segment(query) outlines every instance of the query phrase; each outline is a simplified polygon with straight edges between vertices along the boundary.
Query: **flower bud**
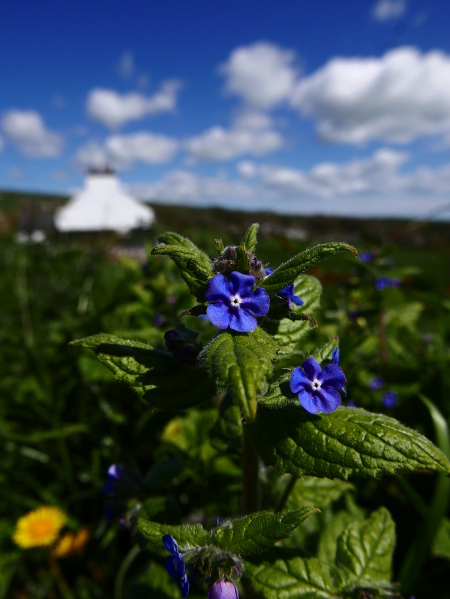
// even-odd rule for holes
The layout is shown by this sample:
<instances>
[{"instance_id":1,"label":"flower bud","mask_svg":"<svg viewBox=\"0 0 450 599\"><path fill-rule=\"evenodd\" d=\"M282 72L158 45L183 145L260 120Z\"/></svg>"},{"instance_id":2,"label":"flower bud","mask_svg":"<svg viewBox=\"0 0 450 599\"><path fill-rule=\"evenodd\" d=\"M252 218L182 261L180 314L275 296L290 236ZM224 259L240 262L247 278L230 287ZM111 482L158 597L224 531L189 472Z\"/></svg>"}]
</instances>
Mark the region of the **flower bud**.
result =
<instances>
[{"instance_id":1,"label":"flower bud","mask_svg":"<svg viewBox=\"0 0 450 599\"><path fill-rule=\"evenodd\" d=\"M214 583L208 588L207 595L208 599L239 599L238 591L237 588L233 582L225 580L219 580Z\"/></svg>"}]
</instances>

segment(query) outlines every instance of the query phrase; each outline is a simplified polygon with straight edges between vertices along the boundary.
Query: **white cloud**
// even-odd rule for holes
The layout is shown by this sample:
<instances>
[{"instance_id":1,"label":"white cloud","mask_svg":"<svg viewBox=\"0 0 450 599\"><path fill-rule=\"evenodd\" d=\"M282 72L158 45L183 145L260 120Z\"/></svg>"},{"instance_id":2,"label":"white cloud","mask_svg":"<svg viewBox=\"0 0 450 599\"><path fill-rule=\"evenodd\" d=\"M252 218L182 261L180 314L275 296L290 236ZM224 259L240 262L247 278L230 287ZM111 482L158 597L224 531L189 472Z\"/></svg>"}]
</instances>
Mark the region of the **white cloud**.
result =
<instances>
[{"instance_id":1,"label":"white cloud","mask_svg":"<svg viewBox=\"0 0 450 599\"><path fill-rule=\"evenodd\" d=\"M108 137L101 146L96 142L91 142L84 146L77 152L76 161L81 168L103 168L108 165L119 170L127 169L140 162L146 164L161 164L169 162L174 156L178 149L178 142L166 136L143 132L127 135L116 135Z\"/></svg>"},{"instance_id":2,"label":"white cloud","mask_svg":"<svg viewBox=\"0 0 450 599\"><path fill-rule=\"evenodd\" d=\"M343 143L362 144L375 139L396 143L407 143L420 136L440 134L450 131L450 57L443 52L433 51L423 54L413 47L404 47L390 51L380 58L334 58L313 74L300 80L291 98L292 105L304 115L314 117L317 121L319 134L326 140Z\"/></svg>"},{"instance_id":3,"label":"white cloud","mask_svg":"<svg viewBox=\"0 0 450 599\"><path fill-rule=\"evenodd\" d=\"M118 71L121 77L125 79L129 79L133 76L135 69L134 57L131 51L125 51L121 56L118 63Z\"/></svg>"},{"instance_id":4,"label":"white cloud","mask_svg":"<svg viewBox=\"0 0 450 599\"><path fill-rule=\"evenodd\" d=\"M97 120L111 129L117 128L128 122L141 119L147 116L160 114L166 112L173 112L176 107L178 93L181 88L180 81L172 80L163 82L158 92L149 97L139 93L119 94L113 90L96 88L89 93L87 101L87 113L93 120Z\"/></svg>"},{"instance_id":5,"label":"white cloud","mask_svg":"<svg viewBox=\"0 0 450 599\"><path fill-rule=\"evenodd\" d=\"M212 161L229 160L247 154L261 156L279 149L283 143L282 136L271 128L271 120L265 115L258 113L244 112L234 122L232 128L227 130L219 126L212 127L201 134L191 138L186 142L185 146L191 158Z\"/></svg>"},{"instance_id":6,"label":"white cloud","mask_svg":"<svg viewBox=\"0 0 450 599\"><path fill-rule=\"evenodd\" d=\"M2 122L2 126L3 132L9 141L16 145L20 152L31 158L38 158L57 157L61 154L63 145L63 140L60 135L46 129L43 119L36 111L29 111L11 110L3 115Z\"/></svg>"},{"instance_id":7,"label":"white cloud","mask_svg":"<svg viewBox=\"0 0 450 599\"><path fill-rule=\"evenodd\" d=\"M297 77L297 72L293 65L295 54L291 51L282 50L274 44L263 42L258 42L251 45L236 48L231 54L227 62L220 67L220 72L226 76L225 90L240 97L249 105L261 109L268 109L284 101L289 97Z\"/></svg>"},{"instance_id":8,"label":"white cloud","mask_svg":"<svg viewBox=\"0 0 450 599\"><path fill-rule=\"evenodd\" d=\"M136 195L145 200L154 200L173 203L203 204L220 203L225 204L230 201L251 198L252 190L245 183L228 179L225 175L220 173L216 176L206 177L187 171L179 170L173 172L152 184L133 185L133 190Z\"/></svg>"},{"instance_id":9,"label":"white cloud","mask_svg":"<svg viewBox=\"0 0 450 599\"><path fill-rule=\"evenodd\" d=\"M406 0L379 0L373 8L372 15L375 20L382 21L386 21L401 17L406 11Z\"/></svg>"}]
</instances>

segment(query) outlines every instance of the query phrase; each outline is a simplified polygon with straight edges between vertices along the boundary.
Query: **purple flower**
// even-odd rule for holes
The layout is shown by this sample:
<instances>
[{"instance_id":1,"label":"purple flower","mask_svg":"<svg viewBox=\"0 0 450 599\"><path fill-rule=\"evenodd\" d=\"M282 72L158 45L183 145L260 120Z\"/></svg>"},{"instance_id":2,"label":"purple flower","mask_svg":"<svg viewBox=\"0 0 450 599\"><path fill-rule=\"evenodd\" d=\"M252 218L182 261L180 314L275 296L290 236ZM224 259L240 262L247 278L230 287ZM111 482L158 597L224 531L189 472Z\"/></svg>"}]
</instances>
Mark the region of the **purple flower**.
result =
<instances>
[{"instance_id":1,"label":"purple flower","mask_svg":"<svg viewBox=\"0 0 450 599\"><path fill-rule=\"evenodd\" d=\"M341 397L338 392L345 389L346 379L341 367L336 364L329 364L322 370L317 361L311 357L303 362L302 367L298 366L293 371L290 380L290 387L292 392L298 394L298 398L302 406L309 412L316 415L320 409L323 413L330 413L337 409L341 402Z\"/></svg>"},{"instance_id":2,"label":"purple flower","mask_svg":"<svg viewBox=\"0 0 450 599\"><path fill-rule=\"evenodd\" d=\"M368 263L373 261L374 257L374 255L372 252L368 251L367 251L359 254L359 260L364 263Z\"/></svg>"},{"instance_id":3,"label":"purple flower","mask_svg":"<svg viewBox=\"0 0 450 599\"><path fill-rule=\"evenodd\" d=\"M172 536L167 534L163 536L162 541L165 547L171 554L166 560L165 566L168 573L174 581L180 581L180 589L182 598L184 599L188 596L189 590L189 584L185 569L185 565L182 558L179 553L177 542Z\"/></svg>"},{"instance_id":4,"label":"purple flower","mask_svg":"<svg viewBox=\"0 0 450 599\"><path fill-rule=\"evenodd\" d=\"M288 309L292 310L292 302L296 305L300 306L304 304L303 300L298 296L295 295L294 285L293 283L281 290L276 293L277 297L287 300L288 304ZM265 271L266 277L270 275L275 271L271 268L266 268Z\"/></svg>"},{"instance_id":5,"label":"purple flower","mask_svg":"<svg viewBox=\"0 0 450 599\"><path fill-rule=\"evenodd\" d=\"M369 388L373 390L377 390L384 386L384 380L380 377L376 377L372 379L371 379L369 383Z\"/></svg>"},{"instance_id":6,"label":"purple flower","mask_svg":"<svg viewBox=\"0 0 450 599\"><path fill-rule=\"evenodd\" d=\"M114 493L116 489L116 482L122 480L124 471L121 467L116 464L112 464L108 469L107 474L107 479L103 485L102 492L104 495L108 495Z\"/></svg>"},{"instance_id":7,"label":"purple flower","mask_svg":"<svg viewBox=\"0 0 450 599\"><path fill-rule=\"evenodd\" d=\"M239 599L238 591L237 588L232 581L224 580L219 580L214 583L208 587L207 594L208 599Z\"/></svg>"},{"instance_id":8,"label":"purple flower","mask_svg":"<svg viewBox=\"0 0 450 599\"><path fill-rule=\"evenodd\" d=\"M387 391L384 395L382 401L383 405L387 408L390 409L394 408L397 404L398 396L396 392L392 391Z\"/></svg>"},{"instance_id":9,"label":"purple flower","mask_svg":"<svg viewBox=\"0 0 450 599\"><path fill-rule=\"evenodd\" d=\"M376 289L380 291L388 287L399 287L401 283L399 279L395 278L387 277L384 277L380 278L375 281L375 285Z\"/></svg>"},{"instance_id":10,"label":"purple flower","mask_svg":"<svg viewBox=\"0 0 450 599\"><path fill-rule=\"evenodd\" d=\"M209 304L207 308L207 315L211 323L221 329L230 328L239 332L252 332L257 326L256 317L264 316L269 311L270 299L266 291L262 288L251 291L256 279L250 275L245 275L235 271L230 274L229 283L223 274L217 274L209 280L205 296Z\"/></svg>"}]
</instances>

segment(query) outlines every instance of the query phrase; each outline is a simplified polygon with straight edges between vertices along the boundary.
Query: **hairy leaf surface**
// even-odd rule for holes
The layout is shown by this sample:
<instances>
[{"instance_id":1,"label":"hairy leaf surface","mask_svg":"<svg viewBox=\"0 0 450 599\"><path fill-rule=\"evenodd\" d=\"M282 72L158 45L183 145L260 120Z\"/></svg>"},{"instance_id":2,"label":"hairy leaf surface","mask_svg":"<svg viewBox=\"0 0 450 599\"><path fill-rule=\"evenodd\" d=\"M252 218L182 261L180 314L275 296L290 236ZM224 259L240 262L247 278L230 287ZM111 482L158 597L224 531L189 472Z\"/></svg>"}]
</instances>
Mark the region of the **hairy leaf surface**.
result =
<instances>
[{"instance_id":1,"label":"hairy leaf surface","mask_svg":"<svg viewBox=\"0 0 450 599\"><path fill-rule=\"evenodd\" d=\"M241 245L245 246L246 249L252 253L255 251L257 243L257 235L259 228L259 223L253 223L248 229L245 234L241 242Z\"/></svg>"},{"instance_id":2,"label":"hairy leaf surface","mask_svg":"<svg viewBox=\"0 0 450 599\"><path fill-rule=\"evenodd\" d=\"M247 418L254 419L256 412L256 396L265 390L266 380L271 376L273 369L272 363L276 356L277 347L272 338L258 326L252 333L243 334L227 331L220 333L204 348L199 356L199 361L209 373L211 377L216 379L219 386L227 389L234 397Z\"/></svg>"},{"instance_id":3,"label":"hairy leaf surface","mask_svg":"<svg viewBox=\"0 0 450 599\"><path fill-rule=\"evenodd\" d=\"M427 469L450 472L450 464L445 455L428 440L417 432L402 425L394 419L381 414L374 414L361 409L341 407L331 414L314 416L308 413L299 405L289 405L280 410L270 410L260 406L256 421L249 426L255 447L267 465L272 465L281 473L288 472L297 476L307 474L322 477L347 479L351 476L376 476L384 472L393 474L399 471L410 471L416 469Z\"/></svg>"},{"instance_id":4,"label":"hairy leaf surface","mask_svg":"<svg viewBox=\"0 0 450 599\"><path fill-rule=\"evenodd\" d=\"M198 404L211 398L214 394L215 388L211 380L205 378L204 374L200 369L186 366L175 361L168 352L153 349L150 345L143 342L120 339L112 335L99 334L72 342L71 345L83 347L93 350L99 361L109 368L113 373L116 379L131 386L141 398L155 407L162 409L184 409Z\"/></svg>"},{"instance_id":5,"label":"hairy leaf surface","mask_svg":"<svg viewBox=\"0 0 450 599\"><path fill-rule=\"evenodd\" d=\"M323 244L307 250L295 256L277 268L270 276L263 280L260 284L270 296L274 296L279 291L283 289L295 281L297 277L318 262L330 256L342 251L349 251L356 255L357 253L354 247L342 242L335 242L333 243Z\"/></svg>"}]
</instances>

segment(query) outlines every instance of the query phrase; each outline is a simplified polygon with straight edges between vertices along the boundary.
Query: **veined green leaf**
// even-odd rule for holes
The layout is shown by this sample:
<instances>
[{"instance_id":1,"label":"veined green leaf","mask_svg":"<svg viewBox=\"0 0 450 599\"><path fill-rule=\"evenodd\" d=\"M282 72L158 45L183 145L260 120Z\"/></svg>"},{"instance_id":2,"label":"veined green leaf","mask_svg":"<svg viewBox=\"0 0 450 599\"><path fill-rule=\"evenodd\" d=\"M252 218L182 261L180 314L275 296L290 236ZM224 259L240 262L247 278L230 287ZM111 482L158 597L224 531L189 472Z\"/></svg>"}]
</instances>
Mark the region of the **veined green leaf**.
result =
<instances>
[{"instance_id":1,"label":"veined green leaf","mask_svg":"<svg viewBox=\"0 0 450 599\"><path fill-rule=\"evenodd\" d=\"M338 540L336 556L336 564L351 574L346 588L370 586L382 586L391 580L392 557L395 544L395 525L387 509L382 507L373 513L369 519L362 521L354 521L347 525Z\"/></svg>"},{"instance_id":2,"label":"veined green leaf","mask_svg":"<svg viewBox=\"0 0 450 599\"><path fill-rule=\"evenodd\" d=\"M166 255L173 259L180 271L181 275L187 284L192 294L203 302L208 280L215 275L208 257L189 241L183 238L183 245L160 245L153 248L152 255Z\"/></svg>"},{"instance_id":3,"label":"veined green leaf","mask_svg":"<svg viewBox=\"0 0 450 599\"><path fill-rule=\"evenodd\" d=\"M182 549L200 546L213 545L225 551L242 556L257 554L271 547L280 540L288 537L305 520L318 511L315 507L305 506L298 509L277 514L267 511L262 511L231 521L208 532L200 524L173 526L160 524L142 519L138 519L137 528L144 539L155 547L162 547L162 537L166 534L172 535Z\"/></svg>"},{"instance_id":4,"label":"veined green leaf","mask_svg":"<svg viewBox=\"0 0 450 599\"><path fill-rule=\"evenodd\" d=\"M355 489L351 483L344 482L340 480L331 480L327 478L319 478L311 476L305 476L295 482L294 487L290 493L287 501L287 505L291 509L301 505L308 505L314 503L318 508L323 509L327 507L332 503L337 500L345 493Z\"/></svg>"},{"instance_id":5,"label":"veined green leaf","mask_svg":"<svg viewBox=\"0 0 450 599\"><path fill-rule=\"evenodd\" d=\"M277 347L272 338L258 326L253 332L244 334L227 331L220 333L204 348L199 356L199 361L209 373L211 377L216 379L219 386L227 389L234 397L245 415L249 419L254 419L256 412L256 397L265 390L266 380L271 376L273 369L272 363L276 356Z\"/></svg>"},{"instance_id":6,"label":"veined green leaf","mask_svg":"<svg viewBox=\"0 0 450 599\"><path fill-rule=\"evenodd\" d=\"M340 536L348 524L355 520L355 517L347 511L342 510L337 512L324 528L320 536L317 552L317 557L322 560L329 563L335 563L337 546L337 541Z\"/></svg>"},{"instance_id":7,"label":"veined green leaf","mask_svg":"<svg viewBox=\"0 0 450 599\"><path fill-rule=\"evenodd\" d=\"M349 251L356 255L357 253L354 247L342 242L335 242L333 243L323 244L307 250L295 256L277 268L270 276L263 280L260 284L270 296L274 296L279 291L283 289L295 281L297 277L318 262L330 256L342 251Z\"/></svg>"},{"instance_id":8,"label":"veined green leaf","mask_svg":"<svg viewBox=\"0 0 450 599\"><path fill-rule=\"evenodd\" d=\"M248 229L245 234L241 242L241 245L244 245L246 249L252 253L255 251L257 243L257 235L259 228L259 223L253 223Z\"/></svg>"},{"instance_id":9,"label":"veined green leaf","mask_svg":"<svg viewBox=\"0 0 450 599\"><path fill-rule=\"evenodd\" d=\"M109 368L113 373L116 379L131 386L141 398L155 407L162 409L184 409L198 404L209 399L213 396L215 388L211 380L205 379L204 373L200 369L186 366L175 361L168 352L156 350L149 345L139 341L124 340L112 335L100 334L71 342L71 345L83 347L93 350L99 361Z\"/></svg>"},{"instance_id":10,"label":"veined green leaf","mask_svg":"<svg viewBox=\"0 0 450 599\"><path fill-rule=\"evenodd\" d=\"M351 476L376 476L384 472L393 474L399 471L409 471L420 468L450 472L450 464L446 456L427 439L417 432L402 425L392 418L381 414L374 414L361 409L339 407L334 413L314 416L305 411L300 405L289 405L280 410L272 410L260 407L255 422L249 426L255 448L267 465L272 465L281 473L289 473L299 476L306 474L322 477L347 479Z\"/></svg>"},{"instance_id":11,"label":"veined green leaf","mask_svg":"<svg viewBox=\"0 0 450 599\"><path fill-rule=\"evenodd\" d=\"M274 548L258 561L247 561L245 575L255 590L265 599L342 599L341 590L345 583L345 579L341 570L314 558L307 558L299 557L297 551L279 548Z\"/></svg>"},{"instance_id":12,"label":"veined green leaf","mask_svg":"<svg viewBox=\"0 0 450 599\"><path fill-rule=\"evenodd\" d=\"M293 531L303 522L319 510L309 506L305 506L298 509L277 514L267 511L261 511L223 525L212 530L211 537L212 543L222 549L238 555L246 556L260 553L269 548L282 539L288 538Z\"/></svg>"}]
</instances>

